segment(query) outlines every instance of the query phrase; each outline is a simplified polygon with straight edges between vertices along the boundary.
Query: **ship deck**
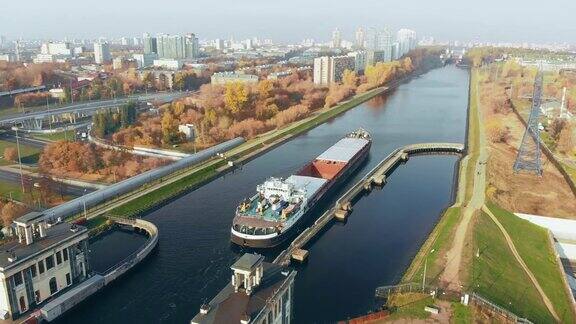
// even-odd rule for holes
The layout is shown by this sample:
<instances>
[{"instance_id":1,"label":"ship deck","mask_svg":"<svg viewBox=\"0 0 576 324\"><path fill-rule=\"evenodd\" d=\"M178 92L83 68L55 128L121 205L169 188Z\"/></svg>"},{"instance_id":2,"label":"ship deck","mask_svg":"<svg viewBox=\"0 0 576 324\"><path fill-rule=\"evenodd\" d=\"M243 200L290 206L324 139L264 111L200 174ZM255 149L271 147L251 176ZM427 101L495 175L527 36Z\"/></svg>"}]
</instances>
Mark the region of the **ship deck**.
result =
<instances>
[{"instance_id":1,"label":"ship deck","mask_svg":"<svg viewBox=\"0 0 576 324\"><path fill-rule=\"evenodd\" d=\"M294 183L297 188L301 188L306 189L306 196L308 200L317 193L327 181L326 179L306 176L296 175L292 175L286 180ZM263 219L269 221L281 221L281 213L273 210L271 207L266 208L262 213L257 212L258 201L257 196L251 197L250 206L245 212L239 213L242 216L247 217L251 217Z\"/></svg>"}]
</instances>

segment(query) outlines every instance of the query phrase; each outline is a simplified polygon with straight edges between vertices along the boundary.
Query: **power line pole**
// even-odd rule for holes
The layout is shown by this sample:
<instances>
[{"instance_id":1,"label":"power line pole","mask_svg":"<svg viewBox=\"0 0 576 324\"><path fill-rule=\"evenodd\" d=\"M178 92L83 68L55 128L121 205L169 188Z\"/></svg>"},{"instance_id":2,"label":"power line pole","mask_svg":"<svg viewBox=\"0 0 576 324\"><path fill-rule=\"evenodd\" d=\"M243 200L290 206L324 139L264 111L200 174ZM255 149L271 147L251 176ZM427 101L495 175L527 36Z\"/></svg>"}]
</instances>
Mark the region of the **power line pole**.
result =
<instances>
[{"instance_id":1,"label":"power line pole","mask_svg":"<svg viewBox=\"0 0 576 324\"><path fill-rule=\"evenodd\" d=\"M25 191L24 188L23 172L21 160L21 155L19 143L18 129L17 127L15 129L16 135L17 151L18 155L19 169L20 173L21 187L23 196Z\"/></svg>"}]
</instances>

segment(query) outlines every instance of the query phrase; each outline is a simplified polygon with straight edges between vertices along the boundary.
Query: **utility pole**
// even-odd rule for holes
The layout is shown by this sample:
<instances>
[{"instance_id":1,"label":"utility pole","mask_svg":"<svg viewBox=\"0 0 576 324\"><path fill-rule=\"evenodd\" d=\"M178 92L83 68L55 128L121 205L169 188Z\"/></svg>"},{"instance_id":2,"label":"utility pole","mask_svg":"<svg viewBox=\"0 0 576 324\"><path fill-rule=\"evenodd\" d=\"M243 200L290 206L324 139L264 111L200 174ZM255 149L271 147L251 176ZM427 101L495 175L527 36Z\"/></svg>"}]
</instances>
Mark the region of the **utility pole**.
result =
<instances>
[{"instance_id":1,"label":"utility pole","mask_svg":"<svg viewBox=\"0 0 576 324\"><path fill-rule=\"evenodd\" d=\"M21 185L22 192L23 196L25 191L24 189L23 170L22 168L21 157L19 142L18 129L17 127L15 128L16 136L17 149L19 166Z\"/></svg>"},{"instance_id":2,"label":"utility pole","mask_svg":"<svg viewBox=\"0 0 576 324\"><path fill-rule=\"evenodd\" d=\"M433 249L426 255L424 268L422 282L422 289L424 292L426 280L427 264L427 261L429 254L433 253L436 250L434 249Z\"/></svg>"},{"instance_id":3,"label":"utility pole","mask_svg":"<svg viewBox=\"0 0 576 324\"><path fill-rule=\"evenodd\" d=\"M85 219L87 219L87 215L86 206L85 198L83 197L83 202L84 215ZM86 194L86 187L84 190L84 194L83 196Z\"/></svg>"}]
</instances>

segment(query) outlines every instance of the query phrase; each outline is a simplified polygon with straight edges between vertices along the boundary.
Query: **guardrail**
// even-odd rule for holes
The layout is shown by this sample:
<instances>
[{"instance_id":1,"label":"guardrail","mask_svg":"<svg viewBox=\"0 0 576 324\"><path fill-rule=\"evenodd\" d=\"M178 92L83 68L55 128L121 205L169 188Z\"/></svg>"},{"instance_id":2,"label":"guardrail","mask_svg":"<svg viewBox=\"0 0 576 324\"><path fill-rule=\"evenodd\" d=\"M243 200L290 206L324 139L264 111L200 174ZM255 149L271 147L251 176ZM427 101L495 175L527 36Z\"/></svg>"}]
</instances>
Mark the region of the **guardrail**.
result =
<instances>
[{"instance_id":1,"label":"guardrail","mask_svg":"<svg viewBox=\"0 0 576 324\"><path fill-rule=\"evenodd\" d=\"M389 297L390 295L399 293L424 292L436 291L435 296L454 296L456 297L465 295L467 293L463 292L451 291L445 290L439 287L427 285L423 287L421 283L409 282L401 284L383 286L375 288L375 297L385 299ZM478 306L489 309L491 311L517 323L534 324L526 318L521 317L502 307L497 305L486 298L474 292L469 294L469 303L473 303ZM443 293L438 293L439 291Z\"/></svg>"},{"instance_id":2,"label":"guardrail","mask_svg":"<svg viewBox=\"0 0 576 324\"><path fill-rule=\"evenodd\" d=\"M507 318L516 322L517 323L521 323L532 324L534 323L527 319L526 318L520 317L508 310L493 303L487 299L476 293L472 293L470 296L472 302L481 307L487 308L494 312L495 312Z\"/></svg>"}]
</instances>

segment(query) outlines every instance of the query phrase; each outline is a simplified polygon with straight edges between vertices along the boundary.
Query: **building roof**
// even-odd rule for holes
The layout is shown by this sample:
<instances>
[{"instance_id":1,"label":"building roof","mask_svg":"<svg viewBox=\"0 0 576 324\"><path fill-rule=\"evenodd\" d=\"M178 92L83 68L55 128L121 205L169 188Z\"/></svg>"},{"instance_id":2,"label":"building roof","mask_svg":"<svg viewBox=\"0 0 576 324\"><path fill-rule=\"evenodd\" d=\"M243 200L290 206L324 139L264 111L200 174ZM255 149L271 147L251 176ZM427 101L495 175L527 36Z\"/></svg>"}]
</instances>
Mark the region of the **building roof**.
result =
<instances>
[{"instance_id":1,"label":"building roof","mask_svg":"<svg viewBox=\"0 0 576 324\"><path fill-rule=\"evenodd\" d=\"M314 195L328 180L321 178L306 176L296 175L292 175L286 179L286 181L294 184L295 188L302 189L306 190L306 196L308 199Z\"/></svg>"},{"instance_id":2,"label":"building roof","mask_svg":"<svg viewBox=\"0 0 576 324\"><path fill-rule=\"evenodd\" d=\"M35 220L38 219L43 216L43 213L35 211L33 211L21 216L14 220L15 222L25 226L26 225L30 222Z\"/></svg>"},{"instance_id":3,"label":"building roof","mask_svg":"<svg viewBox=\"0 0 576 324\"><path fill-rule=\"evenodd\" d=\"M85 227L67 223L58 223L46 229L46 236L43 238L36 238L29 246L24 243L19 243L17 240L8 242L0 245L0 270L5 271L49 249L54 248L71 239L83 235L87 236L87 230ZM14 256L16 257L16 261L10 262L7 258Z\"/></svg>"},{"instance_id":4,"label":"building roof","mask_svg":"<svg viewBox=\"0 0 576 324\"><path fill-rule=\"evenodd\" d=\"M343 138L315 159L319 160L332 161L343 162L347 162L351 160L363 147L369 143L369 141L365 139L357 138Z\"/></svg>"},{"instance_id":5,"label":"building roof","mask_svg":"<svg viewBox=\"0 0 576 324\"><path fill-rule=\"evenodd\" d=\"M259 286L249 296L243 291L234 292L234 288L230 283L213 298L209 304L210 308L207 314L198 314L192 319L192 323L240 323L240 320L247 315L249 318L254 319L266 305L267 301L277 293L278 289L288 280L292 280L296 272L283 273L282 268L274 264L263 262L264 269L262 280Z\"/></svg>"},{"instance_id":6,"label":"building roof","mask_svg":"<svg viewBox=\"0 0 576 324\"><path fill-rule=\"evenodd\" d=\"M244 255L233 264L231 268L237 270L249 271L256 265L262 261L263 261L264 257L262 255L247 253L244 254Z\"/></svg>"}]
</instances>

